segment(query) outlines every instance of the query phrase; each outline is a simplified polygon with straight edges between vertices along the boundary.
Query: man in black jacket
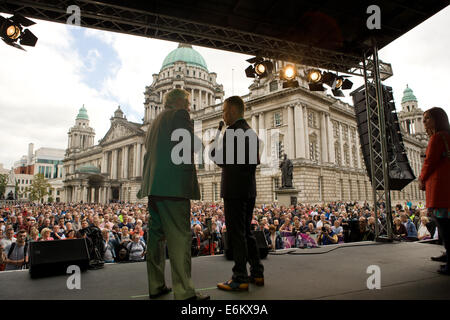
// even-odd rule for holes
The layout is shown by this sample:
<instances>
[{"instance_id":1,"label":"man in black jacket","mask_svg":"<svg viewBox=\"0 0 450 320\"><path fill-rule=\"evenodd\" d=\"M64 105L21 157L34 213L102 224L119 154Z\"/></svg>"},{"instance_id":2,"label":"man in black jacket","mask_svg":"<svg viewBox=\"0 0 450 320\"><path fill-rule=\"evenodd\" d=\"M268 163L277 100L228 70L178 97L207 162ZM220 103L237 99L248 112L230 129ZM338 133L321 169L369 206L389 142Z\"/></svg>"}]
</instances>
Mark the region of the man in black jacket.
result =
<instances>
[{"instance_id":1,"label":"man in black jacket","mask_svg":"<svg viewBox=\"0 0 450 320\"><path fill-rule=\"evenodd\" d=\"M250 230L256 195L256 182L255 175L256 167L259 163L259 141L257 135L243 118L245 108L243 100L236 95L225 100L223 107L223 118L227 126L221 146L212 149L211 154L213 161L222 168L221 183L221 196L224 200L225 218L227 233L227 240L233 251L233 258L235 262L232 279L226 282L217 284L219 289L230 291L246 291L250 282L260 286L264 285L264 279L263 274L264 268L261 263L255 239ZM250 277L248 277L247 266L247 260L250 265Z\"/></svg>"}]
</instances>

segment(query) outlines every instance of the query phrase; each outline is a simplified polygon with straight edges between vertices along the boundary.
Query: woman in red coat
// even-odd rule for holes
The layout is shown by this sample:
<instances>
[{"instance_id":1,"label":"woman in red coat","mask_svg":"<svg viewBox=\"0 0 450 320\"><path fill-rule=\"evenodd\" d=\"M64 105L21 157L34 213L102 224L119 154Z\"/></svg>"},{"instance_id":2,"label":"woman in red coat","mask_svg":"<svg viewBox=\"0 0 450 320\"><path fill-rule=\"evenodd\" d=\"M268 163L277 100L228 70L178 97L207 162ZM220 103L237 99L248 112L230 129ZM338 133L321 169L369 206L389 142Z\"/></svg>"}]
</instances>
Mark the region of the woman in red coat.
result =
<instances>
[{"instance_id":1,"label":"woman in red coat","mask_svg":"<svg viewBox=\"0 0 450 320\"><path fill-rule=\"evenodd\" d=\"M431 214L436 219L446 251L446 256L449 257L450 245L450 148L450 127L448 117L444 110L440 108L434 107L424 112L423 121L426 131L430 138L426 152L426 156L419 179L420 186L421 190L425 190L426 196L426 206ZM447 257L447 264L441 266L441 269L437 271L442 274L450 275L450 265Z\"/></svg>"}]
</instances>

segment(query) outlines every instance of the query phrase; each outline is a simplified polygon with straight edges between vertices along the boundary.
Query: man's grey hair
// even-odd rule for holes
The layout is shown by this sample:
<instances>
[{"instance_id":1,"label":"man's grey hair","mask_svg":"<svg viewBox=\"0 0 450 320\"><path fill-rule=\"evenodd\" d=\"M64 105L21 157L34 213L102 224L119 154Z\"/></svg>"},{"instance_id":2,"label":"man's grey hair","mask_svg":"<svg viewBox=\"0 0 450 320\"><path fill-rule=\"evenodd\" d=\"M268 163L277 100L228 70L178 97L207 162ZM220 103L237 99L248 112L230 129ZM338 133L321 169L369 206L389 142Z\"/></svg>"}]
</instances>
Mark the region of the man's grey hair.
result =
<instances>
[{"instance_id":1,"label":"man's grey hair","mask_svg":"<svg viewBox=\"0 0 450 320\"><path fill-rule=\"evenodd\" d=\"M186 107L186 101L189 102L189 92L183 89L174 89L170 91L164 96L164 107L167 108L182 108Z\"/></svg>"}]
</instances>

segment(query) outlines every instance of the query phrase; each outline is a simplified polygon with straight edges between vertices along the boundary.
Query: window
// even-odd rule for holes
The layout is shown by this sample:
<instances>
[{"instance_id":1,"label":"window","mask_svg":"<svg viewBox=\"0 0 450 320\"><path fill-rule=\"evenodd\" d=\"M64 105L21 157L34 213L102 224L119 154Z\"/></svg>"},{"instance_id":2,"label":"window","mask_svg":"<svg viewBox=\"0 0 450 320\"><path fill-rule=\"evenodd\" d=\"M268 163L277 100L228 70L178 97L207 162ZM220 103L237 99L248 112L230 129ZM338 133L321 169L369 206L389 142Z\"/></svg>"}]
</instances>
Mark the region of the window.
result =
<instances>
[{"instance_id":1,"label":"window","mask_svg":"<svg viewBox=\"0 0 450 320\"><path fill-rule=\"evenodd\" d=\"M357 155L356 148L354 145L352 148L353 167L356 168L358 167L357 162Z\"/></svg>"},{"instance_id":2,"label":"window","mask_svg":"<svg viewBox=\"0 0 450 320\"><path fill-rule=\"evenodd\" d=\"M348 126L346 125L342 125L343 137L344 140L347 141L348 141Z\"/></svg>"},{"instance_id":3,"label":"window","mask_svg":"<svg viewBox=\"0 0 450 320\"><path fill-rule=\"evenodd\" d=\"M189 70L185 71L187 72L187 75L189 75Z\"/></svg>"},{"instance_id":4,"label":"window","mask_svg":"<svg viewBox=\"0 0 450 320\"><path fill-rule=\"evenodd\" d=\"M281 126L282 124L281 117L281 113L277 112L275 113L274 114L274 126L277 127Z\"/></svg>"},{"instance_id":5,"label":"window","mask_svg":"<svg viewBox=\"0 0 450 320\"><path fill-rule=\"evenodd\" d=\"M278 144L278 155L279 159L282 159L283 157L284 149L284 145L281 139L280 141L279 139Z\"/></svg>"},{"instance_id":6,"label":"window","mask_svg":"<svg viewBox=\"0 0 450 320\"><path fill-rule=\"evenodd\" d=\"M339 138L339 129L338 122L334 121L332 122L333 128L333 132L334 138Z\"/></svg>"},{"instance_id":7,"label":"window","mask_svg":"<svg viewBox=\"0 0 450 320\"><path fill-rule=\"evenodd\" d=\"M181 71L181 67L180 68L179 66L178 71Z\"/></svg>"},{"instance_id":8,"label":"window","mask_svg":"<svg viewBox=\"0 0 450 320\"><path fill-rule=\"evenodd\" d=\"M276 81L272 81L269 86L270 92L276 91L278 88L278 82Z\"/></svg>"},{"instance_id":9,"label":"window","mask_svg":"<svg viewBox=\"0 0 450 320\"><path fill-rule=\"evenodd\" d=\"M342 164L341 159L342 154L341 156L340 144L337 142L335 142L335 155L336 163L337 165L341 165Z\"/></svg>"},{"instance_id":10,"label":"window","mask_svg":"<svg viewBox=\"0 0 450 320\"><path fill-rule=\"evenodd\" d=\"M316 117L316 116L315 112L311 111L309 111L308 114L308 126L312 128L317 128Z\"/></svg>"},{"instance_id":11,"label":"window","mask_svg":"<svg viewBox=\"0 0 450 320\"><path fill-rule=\"evenodd\" d=\"M318 151L317 136L314 134L309 136L309 146L310 160L313 161L317 162L319 159Z\"/></svg>"},{"instance_id":12,"label":"window","mask_svg":"<svg viewBox=\"0 0 450 320\"><path fill-rule=\"evenodd\" d=\"M351 128L351 140L354 144L355 143L356 137L356 132L355 128Z\"/></svg>"},{"instance_id":13,"label":"window","mask_svg":"<svg viewBox=\"0 0 450 320\"><path fill-rule=\"evenodd\" d=\"M350 167L350 159L349 148L347 144L344 144L344 162L345 160L344 164L345 166Z\"/></svg>"},{"instance_id":14,"label":"window","mask_svg":"<svg viewBox=\"0 0 450 320\"><path fill-rule=\"evenodd\" d=\"M177 75L176 78L179 79L181 78L180 75Z\"/></svg>"}]
</instances>

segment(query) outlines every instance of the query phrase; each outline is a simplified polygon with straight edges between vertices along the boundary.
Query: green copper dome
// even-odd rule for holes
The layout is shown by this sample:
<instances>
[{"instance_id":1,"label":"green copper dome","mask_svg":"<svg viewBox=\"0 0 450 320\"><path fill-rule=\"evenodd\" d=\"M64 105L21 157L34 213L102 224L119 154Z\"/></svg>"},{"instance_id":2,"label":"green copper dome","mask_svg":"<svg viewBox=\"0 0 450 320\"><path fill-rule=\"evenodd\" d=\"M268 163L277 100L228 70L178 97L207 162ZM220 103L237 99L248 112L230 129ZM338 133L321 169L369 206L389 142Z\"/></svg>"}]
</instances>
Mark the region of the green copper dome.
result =
<instances>
[{"instance_id":1,"label":"green copper dome","mask_svg":"<svg viewBox=\"0 0 450 320\"><path fill-rule=\"evenodd\" d=\"M180 43L178 48L169 53L164 60L162 65L161 70L168 66L172 65L178 61L182 61L189 65L192 65L200 67L208 71L206 63L204 59L197 51L193 49L191 45L183 44Z\"/></svg>"},{"instance_id":2,"label":"green copper dome","mask_svg":"<svg viewBox=\"0 0 450 320\"><path fill-rule=\"evenodd\" d=\"M89 120L89 118L87 112L87 111L84 107L84 106L83 104L82 108L80 108L79 112L76 118L78 120L80 119L85 120Z\"/></svg>"},{"instance_id":3,"label":"green copper dome","mask_svg":"<svg viewBox=\"0 0 450 320\"><path fill-rule=\"evenodd\" d=\"M408 84L407 86L403 93L402 103L412 101L416 101L417 103L417 99L413 93L412 89L408 87Z\"/></svg>"}]
</instances>

